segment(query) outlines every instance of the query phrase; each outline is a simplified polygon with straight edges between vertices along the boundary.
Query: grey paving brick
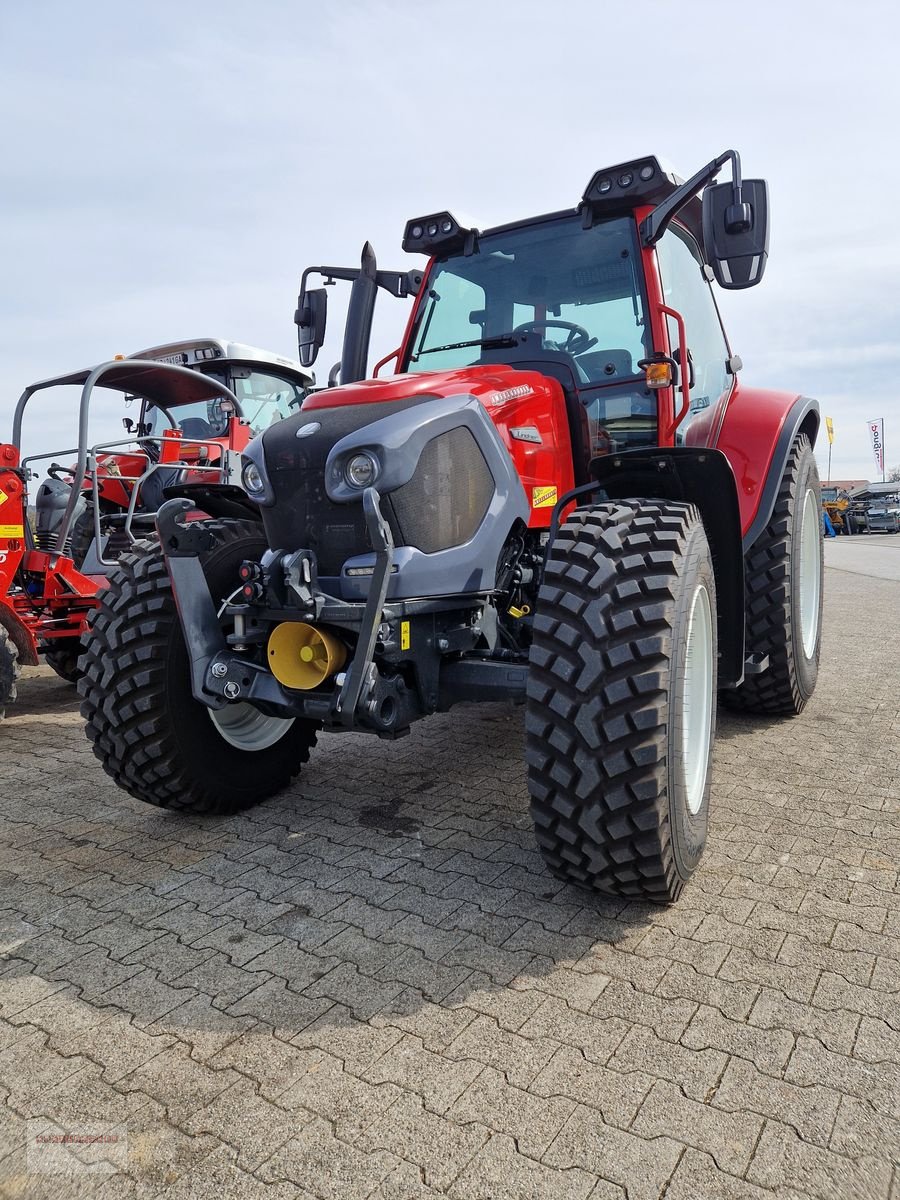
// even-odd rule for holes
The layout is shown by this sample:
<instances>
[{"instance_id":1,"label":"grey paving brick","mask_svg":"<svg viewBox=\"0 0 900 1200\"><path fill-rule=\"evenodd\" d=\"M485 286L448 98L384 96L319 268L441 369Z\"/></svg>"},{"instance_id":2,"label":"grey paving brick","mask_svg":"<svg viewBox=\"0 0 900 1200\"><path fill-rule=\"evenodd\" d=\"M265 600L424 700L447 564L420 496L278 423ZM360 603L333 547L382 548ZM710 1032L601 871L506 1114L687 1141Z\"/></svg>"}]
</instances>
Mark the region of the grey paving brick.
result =
<instances>
[{"instance_id":1,"label":"grey paving brick","mask_svg":"<svg viewBox=\"0 0 900 1200\"><path fill-rule=\"evenodd\" d=\"M700 1006L681 1039L682 1045L695 1049L717 1049L749 1059L761 1070L773 1075L780 1076L795 1046L794 1034L785 1029L767 1028L761 1029L724 1017L718 1010Z\"/></svg>"},{"instance_id":2,"label":"grey paving brick","mask_svg":"<svg viewBox=\"0 0 900 1200\"><path fill-rule=\"evenodd\" d=\"M762 1073L750 1061L734 1056L728 1063L720 1082L709 1099L712 1105L738 1115L752 1113L790 1125L807 1142L823 1146L827 1145L837 1113L840 1096L836 1090L811 1083L800 1085Z\"/></svg>"},{"instance_id":3,"label":"grey paving brick","mask_svg":"<svg viewBox=\"0 0 900 1200\"><path fill-rule=\"evenodd\" d=\"M362 1076L375 1063L404 1037L400 1030L388 1025L378 1026L354 1016L350 1009L343 1005L334 1004L321 1016L301 1031L293 1034L289 1039L293 1045L300 1047L313 1047L325 1050L340 1059L349 1073Z\"/></svg>"},{"instance_id":4,"label":"grey paving brick","mask_svg":"<svg viewBox=\"0 0 900 1200\"><path fill-rule=\"evenodd\" d=\"M657 1200L675 1168L683 1151L682 1145L668 1137L644 1138L606 1124L597 1111L580 1106L569 1119L543 1158L545 1165L566 1169L574 1167L587 1171L626 1189L630 1200Z\"/></svg>"},{"instance_id":5,"label":"grey paving brick","mask_svg":"<svg viewBox=\"0 0 900 1200\"><path fill-rule=\"evenodd\" d=\"M506 1200L581 1200L589 1196L599 1199L596 1176L577 1168L562 1169L545 1166L521 1154L513 1138L499 1134L492 1137L462 1171L450 1188L449 1195L460 1200L494 1200L501 1196Z\"/></svg>"},{"instance_id":6,"label":"grey paving brick","mask_svg":"<svg viewBox=\"0 0 900 1200\"><path fill-rule=\"evenodd\" d=\"M666 1200L773 1200L773 1192L769 1190L720 1171L711 1157L707 1154L688 1149L679 1162L665 1193ZM778 1192L778 1200L810 1200L811 1194L789 1187Z\"/></svg>"},{"instance_id":7,"label":"grey paving brick","mask_svg":"<svg viewBox=\"0 0 900 1200\"><path fill-rule=\"evenodd\" d=\"M530 1158L539 1160L576 1107L575 1102L567 1098L540 1096L509 1084L502 1073L487 1066L477 1074L446 1112L447 1119L460 1124L474 1123L515 1138L520 1152Z\"/></svg>"},{"instance_id":8,"label":"grey paving brick","mask_svg":"<svg viewBox=\"0 0 900 1200\"><path fill-rule=\"evenodd\" d=\"M423 1169L425 1183L439 1189L448 1187L489 1138L489 1130L476 1124L461 1125L427 1111L418 1097L405 1093L357 1139L357 1145L370 1151L389 1151L414 1163Z\"/></svg>"},{"instance_id":9,"label":"grey paving brick","mask_svg":"<svg viewBox=\"0 0 900 1200\"><path fill-rule=\"evenodd\" d=\"M624 1129L629 1128L654 1082L654 1075L642 1070L620 1071L604 1067L585 1057L583 1051L563 1045L530 1084L529 1091L541 1097L567 1097L582 1105L598 1110L606 1123Z\"/></svg>"},{"instance_id":10,"label":"grey paving brick","mask_svg":"<svg viewBox=\"0 0 900 1200\"><path fill-rule=\"evenodd\" d=\"M333 1133L328 1122L318 1119L304 1126L295 1137L282 1145L255 1173L265 1181L293 1183L323 1200L365 1200L376 1186L395 1170L399 1161L397 1156L382 1152L367 1153L338 1139Z\"/></svg>"},{"instance_id":11,"label":"grey paving brick","mask_svg":"<svg viewBox=\"0 0 900 1200\"><path fill-rule=\"evenodd\" d=\"M854 1013L841 1010L834 1011L824 1010L814 1005L803 1005L789 999L779 992L772 989L762 989L749 1018L750 1025L772 1030L789 1030L795 1033L804 1033L821 1040L826 1047L839 1053L850 1053L856 1039L861 1019Z\"/></svg>"},{"instance_id":12,"label":"grey paving brick","mask_svg":"<svg viewBox=\"0 0 900 1200\"><path fill-rule=\"evenodd\" d=\"M826 1149L803 1142L791 1128L771 1122L767 1122L747 1175L748 1180L778 1192L798 1180L814 1195L833 1200L846 1197L878 1197L887 1195L891 1183L892 1167L886 1160L864 1156L851 1160Z\"/></svg>"},{"instance_id":13,"label":"grey paving brick","mask_svg":"<svg viewBox=\"0 0 900 1200\"><path fill-rule=\"evenodd\" d=\"M411 1035L403 1035L382 1055L365 1070L365 1078L372 1083L391 1082L421 1097L426 1110L443 1116L453 1104L486 1069L480 1062L466 1059L454 1062L425 1048L421 1040ZM460 1119L457 1114L450 1119Z\"/></svg>"},{"instance_id":14,"label":"grey paving brick","mask_svg":"<svg viewBox=\"0 0 900 1200\"><path fill-rule=\"evenodd\" d=\"M870 1063L829 1051L817 1040L800 1035L795 1050L785 1071L785 1080L804 1086L818 1084L844 1094L868 1101L877 1111L900 1120L900 1092L897 1087L896 1063Z\"/></svg>"},{"instance_id":15,"label":"grey paving brick","mask_svg":"<svg viewBox=\"0 0 900 1200\"><path fill-rule=\"evenodd\" d=\"M662 1040L647 1027L634 1026L617 1048L608 1064L613 1070L626 1072L633 1071L646 1071L680 1086L691 1099L704 1101L720 1079L729 1057L719 1049L690 1048Z\"/></svg>"},{"instance_id":16,"label":"grey paving brick","mask_svg":"<svg viewBox=\"0 0 900 1200\"><path fill-rule=\"evenodd\" d=\"M667 1136L710 1155L722 1171L740 1176L745 1173L764 1124L763 1118L744 1112L733 1114L686 1097L678 1086L658 1080L648 1094L630 1128L631 1132L649 1138Z\"/></svg>"},{"instance_id":17,"label":"grey paving brick","mask_svg":"<svg viewBox=\"0 0 900 1200\"><path fill-rule=\"evenodd\" d=\"M454 1040L444 1051L449 1059L470 1059L487 1066L492 1066L504 1073L512 1085L526 1088L559 1048L559 1042L537 1036L528 1038L502 1029L492 1018L478 1015Z\"/></svg>"},{"instance_id":18,"label":"grey paving brick","mask_svg":"<svg viewBox=\"0 0 900 1200\"><path fill-rule=\"evenodd\" d=\"M279 1183L262 1181L240 1166L237 1152L227 1145L222 1145L207 1155L194 1166L164 1189L165 1200L261 1200L312 1200L313 1193L299 1191L293 1183ZM253 1127L246 1130L248 1138L257 1141L257 1129ZM259 1144L265 1146L268 1140L265 1130ZM100 1200L108 1200L101 1195Z\"/></svg>"}]
</instances>

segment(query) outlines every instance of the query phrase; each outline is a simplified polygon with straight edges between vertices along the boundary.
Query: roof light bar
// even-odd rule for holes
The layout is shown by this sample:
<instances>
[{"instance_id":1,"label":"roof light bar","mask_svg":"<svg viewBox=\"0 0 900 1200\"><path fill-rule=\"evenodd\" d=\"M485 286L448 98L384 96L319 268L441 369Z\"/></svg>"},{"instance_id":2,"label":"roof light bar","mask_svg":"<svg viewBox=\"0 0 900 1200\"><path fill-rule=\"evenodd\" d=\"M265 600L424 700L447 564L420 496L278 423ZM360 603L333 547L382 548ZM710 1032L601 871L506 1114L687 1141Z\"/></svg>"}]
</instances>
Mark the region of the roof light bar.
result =
<instances>
[{"instance_id":1,"label":"roof light bar","mask_svg":"<svg viewBox=\"0 0 900 1200\"><path fill-rule=\"evenodd\" d=\"M591 179L583 195L582 205L586 213L593 215L631 208L639 204L655 204L673 192L681 182L680 178L653 155L640 159L616 165L597 171Z\"/></svg>"},{"instance_id":2,"label":"roof light bar","mask_svg":"<svg viewBox=\"0 0 900 1200\"><path fill-rule=\"evenodd\" d=\"M470 254L474 249L476 231L462 226L449 212L445 211L407 221L401 249L409 253L422 253L430 255L447 254L461 249Z\"/></svg>"}]
</instances>

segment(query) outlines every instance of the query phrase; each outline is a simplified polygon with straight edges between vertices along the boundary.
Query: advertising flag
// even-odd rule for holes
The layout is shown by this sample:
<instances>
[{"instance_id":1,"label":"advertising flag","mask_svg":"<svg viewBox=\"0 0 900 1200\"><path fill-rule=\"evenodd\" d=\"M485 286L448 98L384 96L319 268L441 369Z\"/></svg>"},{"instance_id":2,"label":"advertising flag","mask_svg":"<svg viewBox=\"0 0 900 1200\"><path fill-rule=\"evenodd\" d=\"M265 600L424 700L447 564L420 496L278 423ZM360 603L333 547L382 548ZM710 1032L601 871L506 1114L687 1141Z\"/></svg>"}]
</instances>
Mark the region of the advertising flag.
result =
<instances>
[{"instance_id":1,"label":"advertising flag","mask_svg":"<svg viewBox=\"0 0 900 1200\"><path fill-rule=\"evenodd\" d=\"M825 421L828 440L829 445L833 444L834 438L834 431L832 417L826 417Z\"/></svg>"},{"instance_id":2,"label":"advertising flag","mask_svg":"<svg viewBox=\"0 0 900 1200\"><path fill-rule=\"evenodd\" d=\"M868 421L868 426L872 442L872 446L877 469L883 476L884 472L884 440L883 419L877 419Z\"/></svg>"}]
</instances>

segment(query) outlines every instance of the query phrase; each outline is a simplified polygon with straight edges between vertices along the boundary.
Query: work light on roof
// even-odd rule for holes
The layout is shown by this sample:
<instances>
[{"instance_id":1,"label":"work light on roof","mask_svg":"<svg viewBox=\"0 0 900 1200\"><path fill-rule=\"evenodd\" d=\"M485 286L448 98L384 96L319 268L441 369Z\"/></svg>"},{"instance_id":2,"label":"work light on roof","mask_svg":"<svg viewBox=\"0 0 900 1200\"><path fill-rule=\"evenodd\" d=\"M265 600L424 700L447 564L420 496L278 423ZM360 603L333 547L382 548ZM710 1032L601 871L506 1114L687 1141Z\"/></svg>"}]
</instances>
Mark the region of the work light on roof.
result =
<instances>
[{"instance_id":1,"label":"work light on roof","mask_svg":"<svg viewBox=\"0 0 900 1200\"><path fill-rule=\"evenodd\" d=\"M407 223L401 247L408 253L423 253L431 255L444 255L464 248L469 244L474 245L474 231L463 227L448 211L413 219Z\"/></svg>"},{"instance_id":2,"label":"work light on roof","mask_svg":"<svg viewBox=\"0 0 900 1200\"><path fill-rule=\"evenodd\" d=\"M596 215L618 210L623 211L641 204L656 204L672 192L680 181L671 171L664 170L656 156L652 156L602 169L594 174L583 196L583 205Z\"/></svg>"}]
</instances>

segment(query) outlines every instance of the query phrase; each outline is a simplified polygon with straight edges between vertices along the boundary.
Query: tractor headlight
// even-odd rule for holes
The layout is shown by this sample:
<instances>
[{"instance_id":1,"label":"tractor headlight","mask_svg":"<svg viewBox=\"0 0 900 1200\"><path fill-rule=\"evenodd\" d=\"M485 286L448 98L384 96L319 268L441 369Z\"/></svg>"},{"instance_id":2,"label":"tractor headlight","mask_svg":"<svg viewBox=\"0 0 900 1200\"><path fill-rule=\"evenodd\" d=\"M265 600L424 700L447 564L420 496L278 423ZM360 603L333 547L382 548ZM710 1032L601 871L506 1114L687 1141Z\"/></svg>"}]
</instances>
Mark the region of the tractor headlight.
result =
<instances>
[{"instance_id":1,"label":"tractor headlight","mask_svg":"<svg viewBox=\"0 0 900 1200\"><path fill-rule=\"evenodd\" d=\"M378 475L378 464L373 455L367 452L361 452L355 454L347 460L344 469L344 475L347 482L351 487L361 490L373 485Z\"/></svg>"},{"instance_id":2,"label":"tractor headlight","mask_svg":"<svg viewBox=\"0 0 900 1200\"><path fill-rule=\"evenodd\" d=\"M265 495L266 489L264 478L258 465L252 461L246 461L242 471L242 483L245 491L252 497L261 497Z\"/></svg>"}]
</instances>

